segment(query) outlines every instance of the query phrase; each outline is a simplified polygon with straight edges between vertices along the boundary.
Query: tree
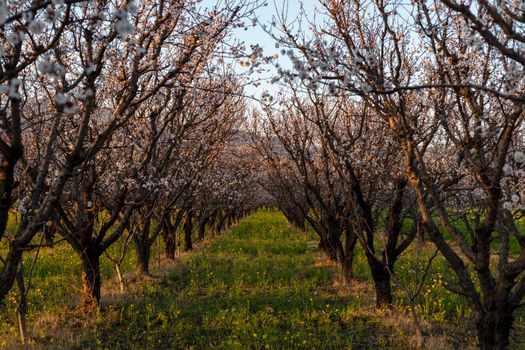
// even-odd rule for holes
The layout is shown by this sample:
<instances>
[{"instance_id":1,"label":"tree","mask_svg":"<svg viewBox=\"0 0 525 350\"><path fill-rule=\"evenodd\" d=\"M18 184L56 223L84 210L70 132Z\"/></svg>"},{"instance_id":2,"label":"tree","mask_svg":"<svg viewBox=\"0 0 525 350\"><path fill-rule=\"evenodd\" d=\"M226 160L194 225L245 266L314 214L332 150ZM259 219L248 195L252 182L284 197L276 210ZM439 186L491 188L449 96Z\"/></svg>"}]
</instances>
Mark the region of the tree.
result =
<instances>
[{"instance_id":1,"label":"tree","mask_svg":"<svg viewBox=\"0 0 525 350\"><path fill-rule=\"evenodd\" d=\"M354 102L347 102L340 96L333 98L312 90L306 90L306 98L300 98L296 87L291 84L292 96L278 104L286 111L276 118L267 109L267 118L272 127L272 135L278 138L303 182L306 202L310 204L307 210L303 209L306 218L321 237L320 245L332 258L340 263L346 277L351 278L353 250L358 239L363 248L375 283L378 306L392 303L391 280L396 260L410 244L415 236L415 229L403 232L403 223L409 215L415 219L406 180L399 165L400 160L387 126L364 105ZM378 251L380 242L385 242L384 247ZM341 238L344 234L344 246Z\"/></svg>"},{"instance_id":2,"label":"tree","mask_svg":"<svg viewBox=\"0 0 525 350\"><path fill-rule=\"evenodd\" d=\"M476 316L479 343L482 348L506 348L513 319L512 313L521 303L524 293L522 273L523 245L519 254L511 259L508 247L510 240L522 241L522 235L515 225L521 211L519 194L504 192L505 173L514 177L516 152L521 155L514 145L519 144L523 119L523 63L519 48L522 43L520 5L512 7L504 3L483 1L458 3L444 0L437 4L419 1L414 4L412 18L393 1L375 1L367 5L360 2L327 1L322 3L330 21L328 27L314 29L314 40L306 39L303 34L294 35L288 27L283 28L285 34L281 41L296 49L300 57L290 52L297 73L282 71L288 77L327 87L335 93L339 89L350 93L369 105L389 126L404 160L406 177L414 192L423 229L453 270L457 279L457 287L450 288L465 296ZM449 154L447 166L436 160L436 154ZM497 266L491 265L490 256L495 254L500 258ZM468 224L465 231L459 230L458 219ZM475 271L479 284L472 278L471 269ZM414 47L414 37L418 37L418 47ZM454 239L445 239L445 233ZM465 188L474 189L470 194Z\"/></svg>"}]
</instances>

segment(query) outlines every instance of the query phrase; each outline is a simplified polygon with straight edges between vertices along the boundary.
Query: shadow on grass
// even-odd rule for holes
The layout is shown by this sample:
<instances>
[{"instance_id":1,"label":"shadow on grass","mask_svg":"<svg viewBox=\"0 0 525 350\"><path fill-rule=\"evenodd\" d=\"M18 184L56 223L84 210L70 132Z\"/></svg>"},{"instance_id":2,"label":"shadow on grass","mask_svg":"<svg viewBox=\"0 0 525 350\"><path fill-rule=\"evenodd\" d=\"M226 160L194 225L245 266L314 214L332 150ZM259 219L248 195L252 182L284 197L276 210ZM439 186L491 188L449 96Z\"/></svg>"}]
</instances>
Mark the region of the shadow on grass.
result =
<instances>
[{"instance_id":1,"label":"shadow on grass","mask_svg":"<svg viewBox=\"0 0 525 350\"><path fill-rule=\"evenodd\" d=\"M361 297L348 293L341 297L332 285L334 274L334 266L317 264L316 248L301 235L291 229L282 215L275 212L261 211L236 226L229 232L186 258L164 277L138 282L131 292L102 306L100 313L95 315L64 315L63 320L55 322L53 327L44 328L44 335L35 337L39 348L93 349L349 349L406 349L410 346L411 329L410 320L403 320L405 326L400 326L399 321L404 317L402 312L389 311L390 323L383 321L383 315L369 307L373 292L368 284L362 283ZM363 293L368 297L367 301L363 301Z\"/></svg>"},{"instance_id":2,"label":"shadow on grass","mask_svg":"<svg viewBox=\"0 0 525 350\"><path fill-rule=\"evenodd\" d=\"M344 299L320 287L329 283L333 271L328 267L315 267L315 252L308 246L308 242L291 230L279 213L260 212L235 227L232 231L198 253L190 257L166 278L144 283L140 293L120 303L103 307L97 321L79 331L74 343L61 342L59 337L54 339L54 345L70 348L145 349L207 349L212 348L235 349L357 349L381 346L381 341L388 343L387 339L379 336L380 327L373 318L359 315L353 311L360 307L360 302L350 297Z\"/></svg>"},{"instance_id":3,"label":"shadow on grass","mask_svg":"<svg viewBox=\"0 0 525 350\"><path fill-rule=\"evenodd\" d=\"M324 292L318 292L316 296L312 291L298 286L277 285L259 288L251 285L241 289L226 285L224 292L183 297L185 291L191 288L190 279L175 279L180 285L173 289L165 285L159 287L153 293L125 305L120 305L118 310L119 318L110 322L99 323L95 332L83 333L77 348L90 348L98 344L103 348L120 349L136 349L159 348L182 349L236 348L243 349L285 349L296 348L313 349L370 348L374 346L377 332L380 327L372 318L353 315L350 305L358 306L354 300L345 300ZM321 271L326 268L316 268Z\"/></svg>"}]
</instances>

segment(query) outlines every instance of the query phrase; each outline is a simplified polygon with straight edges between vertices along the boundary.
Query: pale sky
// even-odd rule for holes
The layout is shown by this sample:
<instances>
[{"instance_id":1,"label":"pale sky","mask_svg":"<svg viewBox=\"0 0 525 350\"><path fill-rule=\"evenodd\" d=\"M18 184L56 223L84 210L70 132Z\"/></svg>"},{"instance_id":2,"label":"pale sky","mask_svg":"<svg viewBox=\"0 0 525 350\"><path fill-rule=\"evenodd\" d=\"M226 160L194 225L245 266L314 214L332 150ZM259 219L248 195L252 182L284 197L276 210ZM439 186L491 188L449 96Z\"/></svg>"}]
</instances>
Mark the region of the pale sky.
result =
<instances>
[{"instance_id":1,"label":"pale sky","mask_svg":"<svg viewBox=\"0 0 525 350\"><path fill-rule=\"evenodd\" d=\"M303 4L305 12L309 17L313 18L315 7L319 2L316 0L289 0L285 1L275 0L268 0L268 5L262 7L255 12L259 22L257 26L253 27L251 23L247 23L247 30L240 28L235 31L235 37L244 42L247 48L251 45L258 44L263 48L265 57L280 53L280 49L275 47L275 41L270 37L260 25L266 24L270 28L274 15L275 17L287 10L288 23L294 20L298 17L301 10L301 3ZM279 87L266 83L262 83L262 85L257 87L253 86L247 86L245 90L245 94L251 96L259 97L264 90L268 90L271 93L276 91ZM264 68L270 69L270 71L256 76L270 80L272 76L276 74L275 69L270 64ZM288 58L280 55L279 64L284 67L290 67L290 62ZM248 69L236 64L236 70L240 72L246 72ZM214 3L217 1L207 0L205 2L209 1Z\"/></svg>"},{"instance_id":2,"label":"pale sky","mask_svg":"<svg viewBox=\"0 0 525 350\"><path fill-rule=\"evenodd\" d=\"M315 9L315 4L317 4L317 0L290 0L286 1L274 0L268 0L268 5L263 7L257 11L257 16L259 20L260 24L265 24L270 28L273 17L283 13L283 11L287 11L288 21L292 21L298 17L301 10L301 2L307 15L312 17ZM259 25L255 27L251 27L247 30L239 30L238 37L242 40L246 42L247 46L251 44L258 44L263 47L264 53L267 57L280 52L280 49L275 47L275 42ZM264 82L260 87L248 86L245 91L247 95L253 95L258 98L265 89L271 93L279 87ZM289 67L290 63L289 59L280 55L279 64L284 67ZM270 66L271 71L262 75L263 79L276 74L275 70ZM246 68L237 67L242 70Z\"/></svg>"}]
</instances>

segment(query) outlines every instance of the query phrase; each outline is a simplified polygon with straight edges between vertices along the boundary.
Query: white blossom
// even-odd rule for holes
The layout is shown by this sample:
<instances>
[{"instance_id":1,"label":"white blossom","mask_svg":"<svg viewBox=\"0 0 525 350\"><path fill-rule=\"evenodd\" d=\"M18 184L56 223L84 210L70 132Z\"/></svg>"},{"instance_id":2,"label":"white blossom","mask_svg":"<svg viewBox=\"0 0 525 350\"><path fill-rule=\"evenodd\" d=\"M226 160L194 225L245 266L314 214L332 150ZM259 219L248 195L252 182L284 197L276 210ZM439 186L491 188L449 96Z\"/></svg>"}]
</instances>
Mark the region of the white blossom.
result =
<instances>
[{"instance_id":1,"label":"white blossom","mask_svg":"<svg viewBox=\"0 0 525 350\"><path fill-rule=\"evenodd\" d=\"M13 33L9 33L6 38L9 44L14 45L12 46L20 44L23 40L25 35L24 34L23 32L11 32Z\"/></svg>"},{"instance_id":2,"label":"white blossom","mask_svg":"<svg viewBox=\"0 0 525 350\"><path fill-rule=\"evenodd\" d=\"M42 73L44 74L51 73L54 69L54 67L52 63L50 62L49 57L45 56L43 59L39 61L37 65L37 69Z\"/></svg>"},{"instance_id":3,"label":"white blossom","mask_svg":"<svg viewBox=\"0 0 525 350\"><path fill-rule=\"evenodd\" d=\"M505 164L503 168L503 170L504 174L508 175L512 175L513 171L514 170L512 166L508 164Z\"/></svg>"},{"instance_id":4,"label":"white blossom","mask_svg":"<svg viewBox=\"0 0 525 350\"><path fill-rule=\"evenodd\" d=\"M133 29L132 25L129 23L125 17L124 17L117 20L115 28L119 35L125 38L132 33Z\"/></svg>"},{"instance_id":5,"label":"white blossom","mask_svg":"<svg viewBox=\"0 0 525 350\"><path fill-rule=\"evenodd\" d=\"M0 3L0 25L3 25L6 21L9 16L9 11L7 7L6 0L1 0Z\"/></svg>"},{"instance_id":6,"label":"white blossom","mask_svg":"<svg viewBox=\"0 0 525 350\"><path fill-rule=\"evenodd\" d=\"M128 4L126 9L128 13L132 14L136 14L138 11L138 7L134 3L130 3Z\"/></svg>"},{"instance_id":7,"label":"white blossom","mask_svg":"<svg viewBox=\"0 0 525 350\"><path fill-rule=\"evenodd\" d=\"M71 101L70 101L65 105L63 110L66 115L70 115L76 113L77 109L76 104Z\"/></svg>"},{"instance_id":8,"label":"white blossom","mask_svg":"<svg viewBox=\"0 0 525 350\"><path fill-rule=\"evenodd\" d=\"M22 82L19 78L13 78L10 82L8 94L8 96L12 98L19 99L21 98L19 91L18 91L20 86Z\"/></svg>"},{"instance_id":9,"label":"white blossom","mask_svg":"<svg viewBox=\"0 0 525 350\"><path fill-rule=\"evenodd\" d=\"M32 34L37 35L35 34L40 34L42 33L44 29L44 24L40 21L36 20L32 20L27 27L28 31Z\"/></svg>"},{"instance_id":10,"label":"white blossom","mask_svg":"<svg viewBox=\"0 0 525 350\"><path fill-rule=\"evenodd\" d=\"M95 72L96 70L96 65L95 65L91 62L87 64L85 68L85 71L87 74L91 74Z\"/></svg>"},{"instance_id":11,"label":"white blossom","mask_svg":"<svg viewBox=\"0 0 525 350\"><path fill-rule=\"evenodd\" d=\"M68 98L62 93L57 93L55 97L55 102L59 105L63 105L67 103L68 102Z\"/></svg>"},{"instance_id":12,"label":"white blossom","mask_svg":"<svg viewBox=\"0 0 525 350\"><path fill-rule=\"evenodd\" d=\"M508 202L504 202L502 208L503 206L504 211L505 210L511 211L513 208L513 207L512 203Z\"/></svg>"},{"instance_id":13,"label":"white blossom","mask_svg":"<svg viewBox=\"0 0 525 350\"><path fill-rule=\"evenodd\" d=\"M53 74L54 74L59 77L63 76L65 73L65 67L59 64L54 64L53 67Z\"/></svg>"},{"instance_id":14,"label":"white blossom","mask_svg":"<svg viewBox=\"0 0 525 350\"><path fill-rule=\"evenodd\" d=\"M515 161L515 162L520 164L525 163L525 154L523 152L519 151L518 151L514 153L513 157Z\"/></svg>"}]
</instances>

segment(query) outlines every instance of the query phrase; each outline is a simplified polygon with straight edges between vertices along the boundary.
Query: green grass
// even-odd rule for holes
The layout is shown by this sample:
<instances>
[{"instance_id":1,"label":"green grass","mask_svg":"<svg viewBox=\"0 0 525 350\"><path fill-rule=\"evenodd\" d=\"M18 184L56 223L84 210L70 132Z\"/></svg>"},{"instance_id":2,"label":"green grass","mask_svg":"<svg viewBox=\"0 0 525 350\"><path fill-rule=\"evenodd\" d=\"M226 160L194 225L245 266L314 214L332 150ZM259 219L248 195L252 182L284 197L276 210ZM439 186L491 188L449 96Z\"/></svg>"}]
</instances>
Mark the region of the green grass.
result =
<instances>
[{"instance_id":1,"label":"green grass","mask_svg":"<svg viewBox=\"0 0 525 350\"><path fill-rule=\"evenodd\" d=\"M319 256L312 235L293 231L281 214L275 211L260 211L235 226L228 232L180 259L177 264L154 271L159 277L132 283L128 281L129 291L122 295L116 292L113 267L106 258L102 258L103 296L101 310L92 316L72 311L80 296L80 263L66 245L43 251L36 266L33 281L34 288L30 294L30 334L35 348L104 349L326 349L407 349L413 342L413 324L407 311L406 296L400 287L395 288L396 305L394 310L376 310L373 305L374 293L365 259L359 248L354 270L360 281L348 286L339 284L337 268ZM424 318L424 330L431 348L474 348L473 329L468 309L461 298L445 290L442 284L451 275L443 259L437 258L432 266L428 280L417 302L417 308ZM14 292L2 311L0 344L11 349L18 340L14 310ZM408 286L413 282L415 246L406 251L396 266L396 283ZM134 255L131 249L123 267L124 271L133 271ZM421 265L425 263L433 250L424 246L421 255ZM523 324L523 316L518 316L516 324Z\"/></svg>"},{"instance_id":2,"label":"green grass","mask_svg":"<svg viewBox=\"0 0 525 350\"><path fill-rule=\"evenodd\" d=\"M44 315L57 315L64 311L64 307L73 308L79 304L82 292L81 277L81 263L79 258L72 250L70 246L64 242L52 248L42 248L38 253L38 257L31 276L31 289L28 295L29 321L30 328ZM15 284L3 304L0 304L0 349L7 344L8 337L14 338L17 336L16 310L18 298L18 289ZM115 283L114 278L116 273L112 262L104 254L101 258L101 274L103 281L103 289ZM121 267L123 271L132 271L135 266L135 257L131 247ZM36 250L24 254L24 267L26 275L34 261ZM116 257L123 242L119 241L109 249L109 253ZM33 334L38 338L42 334ZM2 333L8 336L2 337ZM26 276L25 282L29 281Z\"/></svg>"}]
</instances>

